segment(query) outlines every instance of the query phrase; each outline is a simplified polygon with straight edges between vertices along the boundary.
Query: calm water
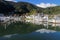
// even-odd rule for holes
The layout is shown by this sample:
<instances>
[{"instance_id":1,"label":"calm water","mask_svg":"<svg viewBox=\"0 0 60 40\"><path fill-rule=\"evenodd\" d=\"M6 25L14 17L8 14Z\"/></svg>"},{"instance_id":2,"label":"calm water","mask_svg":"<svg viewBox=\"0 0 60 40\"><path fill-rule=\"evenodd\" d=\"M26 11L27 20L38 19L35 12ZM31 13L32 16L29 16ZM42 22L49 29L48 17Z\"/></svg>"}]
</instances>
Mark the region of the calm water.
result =
<instances>
[{"instance_id":1,"label":"calm water","mask_svg":"<svg viewBox=\"0 0 60 40\"><path fill-rule=\"evenodd\" d=\"M19 34L15 33L17 34L12 34L0 36L0 40L60 40L60 34L60 28L56 28L58 29L55 28L54 30L51 30L47 28L48 29L40 29L30 33L26 34ZM60 24L56 24L45 22L41 22L37 21L33 22L35 21L32 22L39 25L42 24L47 27L50 27L47 25L55 26L59 26L60 27ZM59 30L59 31L54 31L57 30ZM51 29L52 29L52 28L51 27Z\"/></svg>"},{"instance_id":2,"label":"calm water","mask_svg":"<svg viewBox=\"0 0 60 40\"><path fill-rule=\"evenodd\" d=\"M25 22L28 22L33 23L38 25L43 24L45 26L49 25L54 26L60 26L60 23L56 22L58 23L55 23L46 21L42 22L44 21L40 21L29 20Z\"/></svg>"},{"instance_id":3,"label":"calm water","mask_svg":"<svg viewBox=\"0 0 60 40\"><path fill-rule=\"evenodd\" d=\"M5 35L1 37L0 36L0 40L60 40L60 32L58 31L51 30L45 29L40 29L38 30L37 30L31 33L20 35L22 34L17 34Z\"/></svg>"}]
</instances>

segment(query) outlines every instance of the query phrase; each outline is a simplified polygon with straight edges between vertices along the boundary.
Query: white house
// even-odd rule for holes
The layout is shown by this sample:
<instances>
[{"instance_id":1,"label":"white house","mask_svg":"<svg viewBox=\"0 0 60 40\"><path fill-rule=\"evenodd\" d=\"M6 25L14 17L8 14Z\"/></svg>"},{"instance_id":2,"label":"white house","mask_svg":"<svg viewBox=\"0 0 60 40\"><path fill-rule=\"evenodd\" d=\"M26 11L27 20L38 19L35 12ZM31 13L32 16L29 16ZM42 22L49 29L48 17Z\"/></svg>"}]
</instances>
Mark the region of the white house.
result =
<instances>
[{"instance_id":1,"label":"white house","mask_svg":"<svg viewBox=\"0 0 60 40\"><path fill-rule=\"evenodd\" d=\"M56 23L60 23L60 16L56 15L58 16L54 16L54 18L50 19L49 22Z\"/></svg>"},{"instance_id":2,"label":"white house","mask_svg":"<svg viewBox=\"0 0 60 40\"><path fill-rule=\"evenodd\" d=\"M0 17L0 22L6 22L10 20L10 17L8 17L2 16L4 17Z\"/></svg>"},{"instance_id":3,"label":"white house","mask_svg":"<svg viewBox=\"0 0 60 40\"><path fill-rule=\"evenodd\" d=\"M60 26L60 16L56 15L51 19L48 21L52 23L50 24L53 26Z\"/></svg>"},{"instance_id":4,"label":"white house","mask_svg":"<svg viewBox=\"0 0 60 40\"><path fill-rule=\"evenodd\" d=\"M37 24L41 24L42 21L48 21L48 15L43 16L43 17L39 14L35 15L26 16L26 22L29 22Z\"/></svg>"}]
</instances>

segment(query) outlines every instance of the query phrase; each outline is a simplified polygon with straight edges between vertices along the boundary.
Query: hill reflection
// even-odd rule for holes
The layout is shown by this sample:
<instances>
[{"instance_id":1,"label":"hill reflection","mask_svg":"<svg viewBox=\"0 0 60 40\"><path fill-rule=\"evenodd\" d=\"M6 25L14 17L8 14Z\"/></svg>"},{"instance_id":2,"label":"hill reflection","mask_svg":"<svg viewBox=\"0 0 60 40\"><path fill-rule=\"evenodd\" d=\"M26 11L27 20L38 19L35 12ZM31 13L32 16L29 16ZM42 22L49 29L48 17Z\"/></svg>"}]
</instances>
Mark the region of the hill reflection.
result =
<instances>
[{"instance_id":1,"label":"hill reflection","mask_svg":"<svg viewBox=\"0 0 60 40\"><path fill-rule=\"evenodd\" d=\"M5 39L8 39L8 40L60 40L60 32L54 31L53 30L42 29L35 31L31 33L28 33L28 34L23 34L21 35L21 34L4 35L6 36L0 37L0 39L4 39L5 40ZM48 31L49 33L47 33ZM44 32L43 32L44 31ZM49 32L50 31L50 32ZM42 33L43 32L43 33Z\"/></svg>"}]
</instances>

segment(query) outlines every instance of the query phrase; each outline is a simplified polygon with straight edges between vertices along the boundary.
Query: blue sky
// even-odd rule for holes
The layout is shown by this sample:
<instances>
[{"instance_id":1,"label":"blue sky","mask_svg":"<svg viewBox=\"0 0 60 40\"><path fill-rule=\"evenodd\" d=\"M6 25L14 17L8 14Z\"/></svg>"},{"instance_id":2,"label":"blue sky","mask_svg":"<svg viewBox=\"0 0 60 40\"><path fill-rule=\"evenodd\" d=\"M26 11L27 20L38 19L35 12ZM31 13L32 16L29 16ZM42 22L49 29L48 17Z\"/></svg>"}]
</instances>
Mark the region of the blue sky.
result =
<instances>
[{"instance_id":1,"label":"blue sky","mask_svg":"<svg viewBox=\"0 0 60 40\"><path fill-rule=\"evenodd\" d=\"M52 3L59 5L60 5L60 0L14 0L16 1L20 1L29 2L33 4L39 4L43 2L44 3L49 3L54 4Z\"/></svg>"},{"instance_id":2,"label":"blue sky","mask_svg":"<svg viewBox=\"0 0 60 40\"><path fill-rule=\"evenodd\" d=\"M28 2L34 4L39 7L45 8L49 7L60 6L60 0L5 0L7 1L11 1L20 2L18 1L22 2L20 1L24 2Z\"/></svg>"}]
</instances>

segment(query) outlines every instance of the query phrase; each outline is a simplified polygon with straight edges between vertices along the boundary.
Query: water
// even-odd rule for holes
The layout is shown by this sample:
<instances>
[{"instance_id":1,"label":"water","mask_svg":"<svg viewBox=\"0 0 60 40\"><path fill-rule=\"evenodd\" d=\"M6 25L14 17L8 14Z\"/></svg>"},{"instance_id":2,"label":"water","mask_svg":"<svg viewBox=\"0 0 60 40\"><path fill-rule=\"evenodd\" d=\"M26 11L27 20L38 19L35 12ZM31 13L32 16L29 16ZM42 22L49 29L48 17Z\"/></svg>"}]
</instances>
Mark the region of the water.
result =
<instances>
[{"instance_id":1,"label":"water","mask_svg":"<svg viewBox=\"0 0 60 40\"><path fill-rule=\"evenodd\" d=\"M41 22L37 21L33 22L34 21L30 22L38 25L40 25L41 24L45 26L49 25L54 26L60 26L60 23L56 23L45 21L46 22L40 21Z\"/></svg>"},{"instance_id":2,"label":"water","mask_svg":"<svg viewBox=\"0 0 60 40\"><path fill-rule=\"evenodd\" d=\"M21 34L15 33L17 34L12 34L0 36L0 40L60 40L60 32L60 28L55 28L58 26L60 27L60 24L57 24L45 22L32 22L39 25L42 24L47 27L48 27L48 28L46 29L40 29L26 34ZM51 29L53 28L49 29L49 27L49 26L47 25L50 25L55 27L52 31ZM55 31L58 30L59 30L59 31ZM15 29L15 31L16 31L16 30Z\"/></svg>"},{"instance_id":3,"label":"water","mask_svg":"<svg viewBox=\"0 0 60 40\"><path fill-rule=\"evenodd\" d=\"M25 34L15 34L5 35L1 37L0 36L0 40L60 40L60 32L58 31L51 30L45 29L41 29L37 30L31 33Z\"/></svg>"}]
</instances>

